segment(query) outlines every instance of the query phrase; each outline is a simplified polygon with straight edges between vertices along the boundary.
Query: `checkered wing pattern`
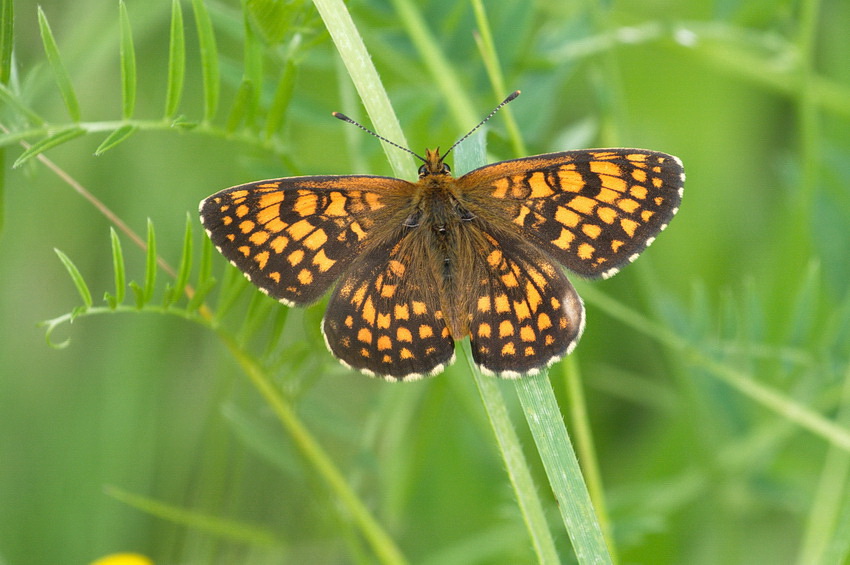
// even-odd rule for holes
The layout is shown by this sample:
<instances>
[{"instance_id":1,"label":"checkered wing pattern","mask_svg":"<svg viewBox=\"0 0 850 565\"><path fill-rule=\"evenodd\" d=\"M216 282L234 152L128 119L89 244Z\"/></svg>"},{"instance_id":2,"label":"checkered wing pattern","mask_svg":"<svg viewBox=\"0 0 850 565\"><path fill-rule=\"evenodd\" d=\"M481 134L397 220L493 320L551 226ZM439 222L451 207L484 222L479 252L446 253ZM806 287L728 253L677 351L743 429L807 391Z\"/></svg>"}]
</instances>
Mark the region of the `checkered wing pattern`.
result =
<instances>
[{"instance_id":1,"label":"checkered wing pattern","mask_svg":"<svg viewBox=\"0 0 850 565\"><path fill-rule=\"evenodd\" d=\"M384 222L389 209L388 200L411 191L414 185L403 180L384 177L352 175L348 176L332 176L296 177L262 181L226 189L202 201L200 205L201 220L210 238L220 252L263 292L287 304L307 304L320 298L363 248L373 227Z\"/></svg>"},{"instance_id":2,"label":"checkered wing pattern","mask_svg":"<svg viewBox=\"0 0 850 565\"><path fill-rule=\"evenodd\" d=\"M485 233L484 246L479 255L486 262L484 274L475 288L476 297L469 328L473 357L483 372L509 378L515 378L527 374L536 374L573 350L584 328L584 308L580 298L562 271L539 251L513 236L504 234L497 238Z\"/></svg>"},{"instance_id":3,"label":"checkered wing pattern","mask_svg":"<svg viewBox=\"0 0 850 565\"><path fill-rule=\"evenodd\" d=\"M493 199L489 208L505 214L500 220L515 226L523 236L571 270L583 276L607 278L617 273L621 267L632 261L650 244L678 210L684 183L684 171L679 158L662 153L636 149L602 149L556 153L496 163L473 171L458 179L458 185L470 198L485 206L488 199Z\"/></svg>"},{"instance_id":4,"label":"checkered wing pattern","mask_svg":"<svg viewBox=\"0 0 850 565\"><path fill-rule=\"evenodd\" d=\"M349 366L371 375L384 377L389 380L412 380L439 373L454 360L454 341L446 324L436 291L438 284L422 261L424 256L416 246L403 245L402 238L393 238L367 252L342 279L331 297L323 324L323 331L328 347L336 357Z\"/></svg>"}]
</instances>

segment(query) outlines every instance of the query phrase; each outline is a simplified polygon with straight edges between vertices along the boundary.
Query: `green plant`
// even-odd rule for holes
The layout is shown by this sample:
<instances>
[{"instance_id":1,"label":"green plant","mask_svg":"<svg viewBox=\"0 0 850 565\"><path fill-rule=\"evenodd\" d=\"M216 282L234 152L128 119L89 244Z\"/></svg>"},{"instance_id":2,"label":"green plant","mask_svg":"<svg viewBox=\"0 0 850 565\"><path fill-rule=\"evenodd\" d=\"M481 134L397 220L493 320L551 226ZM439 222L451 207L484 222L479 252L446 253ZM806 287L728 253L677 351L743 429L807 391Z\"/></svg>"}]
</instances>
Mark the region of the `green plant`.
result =
<instances>
[{"instance_id":1,"label":"green plant","mask_svg":"<svg viewBox=\"0 0 850 565\"><path fill-rule=\"evenodd\" d=\"M26 397L20 376L69 375L60 383L89 392L66 408L49 394L39 403L61 423L75 414L97 414L107 431L71 424L115 440L105 453L76 437L77 452L106 464L74 467L46 432L33 443L61 464L63 479L86 485L77 500L54 490L46 503L61 514L84 513L86 524L111 522L99 536L69 540L34 523L71 560L88 559L130 543L164 560L319 560L448 562L569 561L573 557L559 516L576 498L545 478L570 462L554 399L564 407L615 561L728 562L744 547L756 561L793 553L801 563L846 561L850 509L847 499L850 298L844 284L850 268L841 247L848 221L846 118L850 116L849 89L829 74L830 51L815 44L816 30L842 54L850 49L836 34L841 6L804 1L800 20L759 6L702 22L687 4L663 21L632 6L582 10L407 2L351 6L388 88L374 74L340 3L248 1L239 6L193 0L190 11L179 3L109 7L115 32L85 38L85 54L118 53L110 75L117 97L98 93L53 6L18 8L18 27L32 22L44 51L12 74L12 2L3 1L0 145L14 159L3 238L7 265L27 265L9 249L61 247L60 257L82 305L45 323L51 340L72 321L75 345L46 360L31 352L22 372L8 354L5 398ZM258 294L197 234L194 204L223 185L214 175L232 174L234 183L264 176L385 170L375 143L339 128L327 114L338 106L355 116L359 96L377 132L406 144L388 99L393 99L407 131L429 141L454 138L515 85L529 101L504 113L507 134L495 123L489 145L499 157L563 148L558 144L647 145L682 155L690 176L681 215L648 257L610 283L580 284L592 323L576 355L546 378L507 384L474 375L461 363L429 383L392 387L347 374L325 353L317 327L322 307L288 311ZM19 178L41 179L46 164L99 208L111 227L112 269L102 246L105 224L88 230L73 199L25 190ZM775 146L746 129L717 126L760 114L748 127L782 122L768 105L793 104L799 111L799 143ZM179 460L198 466L199 480L168 463L149 473L132 469L136 451L118 447L122 438L144 445L142 461ZM485 162L483 139L458 148L456 171ZM57 264L43 260L33 269L10 267L4 280L49 278ZM607 558L594 536L571 540L579 561ZM85 513L104 482L111 498L146 512L138 515L125 506ZM4 429L40 428L8 402ZM390 148L385 152L397 177L414 171L407 155ZM20 493L0 516L3 526L37 498ZM182 423L174 440L146 444L141 429L162 433ZM711 73L719 76L728 96L701 97ZM328 163L327 140L347 136L348 165L342 150ZM75 349L99 352L80 361L80 370L62 371ZM664 91L663 115L637 116L633 107L650 108ZM106 519L132 515L144 537ZM156 217L144 239L129 230L145 216ZM0 539L13 557L36 544ZM172 397L176 406L154 421L151 408ZM103 365L105 393L85 381ZM168 161L160 144L177 144L181 162ZM197 408L180 388L204 389ZM57 561L46 549L31 549L34 561ZM139 356L144 370L116 379ZM739 541L734 524L747 524L751 539ZM182 459L192 439L202 446L192 459ZM90 289L113 287L100 303ZM584 406L578 369L592 399ZM84 175L97 198L71 177ZM795 62L790 68L772 64L784 55ZM681 129L705 132L695 142ZM433 117L445 104L450 120ZM8 352L20 338L9 331ZM585 488L572 470L572 488ZM546 432L555 446L541 449ZM0 312L9 321L12 300ZM528 416L533 430L517 425Z\"/></svg>"}]
</instances>

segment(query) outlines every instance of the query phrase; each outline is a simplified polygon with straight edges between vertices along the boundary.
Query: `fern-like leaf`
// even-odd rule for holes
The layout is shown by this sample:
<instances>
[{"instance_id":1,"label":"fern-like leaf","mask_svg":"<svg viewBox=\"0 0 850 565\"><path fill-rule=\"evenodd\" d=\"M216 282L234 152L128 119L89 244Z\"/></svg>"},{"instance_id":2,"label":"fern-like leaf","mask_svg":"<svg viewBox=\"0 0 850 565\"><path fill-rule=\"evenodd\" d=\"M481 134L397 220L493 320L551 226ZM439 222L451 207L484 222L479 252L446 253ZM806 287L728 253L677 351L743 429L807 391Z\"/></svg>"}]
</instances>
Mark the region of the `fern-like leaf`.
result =
<instances>
[{"instance_id":1,"label":"fern-like leaf","mask_svg":"<svg viewBox=\"0 0 850 565\"><path fill-rule=\"evenodd\" d=\"M81 115L78 100L74 90L68 73L61 58L58 47L45 14L40 5L38 8L38 21L43 44L50 66L53 72L69 115L72 121L77 122L81 119Z\"/></svg>"},{"instance_id":2,"label":"fern-like leaf","mask_svg":"<svg viewBox=\"0 0 850 565\"><path fill-rule=\"evenodd\" d=\"M120 31L120 52L122 95L122 114L125 120L132 118L135 108L137 78L135 52L130 21L124 1L120 0L119 5Z\"/></svg>"},{"instance_id":3,"label":"fern-like leaf","mask_svg":"<svg viewBox=\"0 0 850 565\"><path fill-rule=\"evenodd\" d=\"M185 77L185 36L181 6L179 0L172 0L172 15L170 35L169 52L168 74L165 109L165 118L172 118L176 113L181 99Z\"/></svg>"}]
</instances>

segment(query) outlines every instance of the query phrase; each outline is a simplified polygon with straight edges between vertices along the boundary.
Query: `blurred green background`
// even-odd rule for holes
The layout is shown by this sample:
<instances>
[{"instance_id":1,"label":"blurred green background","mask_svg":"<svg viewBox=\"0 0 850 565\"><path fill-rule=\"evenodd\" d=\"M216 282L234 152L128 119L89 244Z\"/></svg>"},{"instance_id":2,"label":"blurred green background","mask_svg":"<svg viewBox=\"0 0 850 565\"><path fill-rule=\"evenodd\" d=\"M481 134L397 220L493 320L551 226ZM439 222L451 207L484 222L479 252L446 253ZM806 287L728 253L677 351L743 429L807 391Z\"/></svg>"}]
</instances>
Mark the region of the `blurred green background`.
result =
<instances>
[{"instance_id":1,"label":"blurred green background","mask_svg":"<svg viewBox=\"0 0 850 565\"><path fill-rule=\"evenodd\" d=\"M476 43L474 4L449 0L360 0L347 3L414 151L451 144L511 90L524 92L510 107L529 154L598 146L635 146L669 152L683 159L688 176L682 210L643 258L610 281L576 283L587 300L587 329L574 357L582 380L619 561L628 563L847 563L850 543L850 292L850 35L850 4L844 0L741 1L484 2L505 85L494 89ZM4 147L0 289L0 563L86 563L115 551L138 551L161 563L371 563L374 557L324 482L316 476L214 331L177 315L123 313L83 317L57 328L52 339L69 347L50 348L38 323L70 312L82 303L54 248L70 256L101 306L103 292L115 293L108 220L37 158L11 168L23 151L14 131L32 144L71 122L42 43L35 1L14 3L13 66L0 107ZM89 132L44 154L144 237L148 217L155 224L159 254L173 266L179 263L187 214L193 223L196 266L202 241L196 203L216 190L255 179L301 174L392 173L378 142L329 116L336 109L370 124L314 5L298 1L206 1L219 51L221 99L214 117L204 122L204 91L192 2L182 3L186 58L185 85L177 112L184 127L164 119L172 5L164 0L125 0L136 52L138 132L100 156L92 155L111 130L123 124L118 2L41 0ZM221 325L264 360L300 418L408 559L416 563L532 563L529 541L480 399L463 361L430 381L394 386L346 371L325 351L318 328L325 304L286 312L248 287L216 253L211 272L237 294ZM510 383L500 383L531 462L563 562L574 559ZM186 516L155 516L127 502L126 492L248 529L250 535L187 523ZM507 136L505 111L488 124L490 160L517 158ZM146 255L121 233L128 279L143 281ZM424 29L449 66L438 72L414 37ZM560 363L549 374L570 426L571 404ZM635 325L606 305L611 301L652 321ZM279 125L266 132L269 106L283 110ZM274 323L283 324L279 339L267 350L262 337L275 336ZM453 109L462 101L478 114L464 117ZM170 277L157 273L158 301ZM210 307L221 308L222 296L213 289ZM667 334L678 336L688 347L672 347Z\"/></svg>"}]
</instances>

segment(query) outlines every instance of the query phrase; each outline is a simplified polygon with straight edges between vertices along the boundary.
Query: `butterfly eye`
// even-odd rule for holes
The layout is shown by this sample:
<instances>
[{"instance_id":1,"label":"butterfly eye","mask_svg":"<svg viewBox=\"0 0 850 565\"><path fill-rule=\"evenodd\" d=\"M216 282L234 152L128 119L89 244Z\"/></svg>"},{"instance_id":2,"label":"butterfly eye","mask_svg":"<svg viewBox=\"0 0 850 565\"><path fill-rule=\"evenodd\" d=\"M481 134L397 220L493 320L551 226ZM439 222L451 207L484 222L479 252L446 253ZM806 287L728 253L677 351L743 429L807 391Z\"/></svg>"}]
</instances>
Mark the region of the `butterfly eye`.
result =
<instances>
[{"instance_id":1,"label":"butterfly eye","mask_svg":"<svg viewBox=\"0 0 850 565\"><path fill-rule=\"evenodd\" d=\"M419 167L418 173L420 177L424 177L427 173L427 167L424 163L423 165Z\"/></svg>"},{"instance_id":2,"label":"butterfly eye","mask_svg":"<svg viewBox=\"0 0 850 565\"><path fill-rule=\"evenodd\" d=\"M441 172L445 174L450 174L451 170L449 166L445 163L443 163L442 166L442 170Z\"/></svg>"}]
</instances>

